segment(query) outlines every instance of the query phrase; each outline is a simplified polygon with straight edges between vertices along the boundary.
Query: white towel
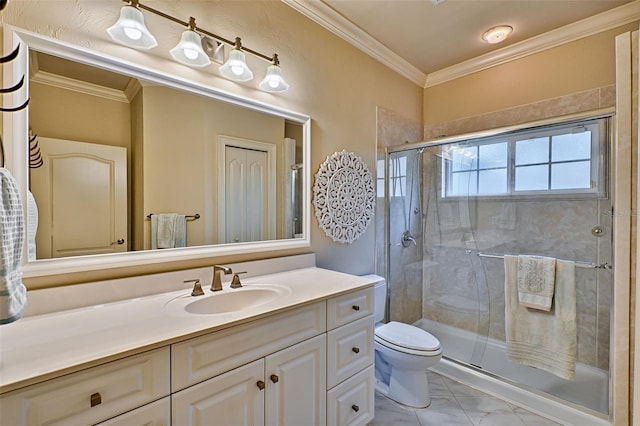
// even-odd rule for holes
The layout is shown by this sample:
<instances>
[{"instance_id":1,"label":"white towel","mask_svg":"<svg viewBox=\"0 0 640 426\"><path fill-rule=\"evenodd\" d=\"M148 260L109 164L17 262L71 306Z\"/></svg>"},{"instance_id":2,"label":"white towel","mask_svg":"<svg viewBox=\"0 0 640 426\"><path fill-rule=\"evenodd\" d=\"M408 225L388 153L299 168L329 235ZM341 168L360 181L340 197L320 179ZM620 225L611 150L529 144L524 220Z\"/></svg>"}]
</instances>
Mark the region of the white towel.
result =
<instances>
[{"instance_id":1,"label":"white towel","mask_svg":"<svg viewBox=\"0 0 640 426\"><path fill-rule=\"evenodd\" d=\"M152 249L162 249L180 247L186 247L186 216L174 213L165 213L161 214L153 214L151 217L151 241Z\"/></svg>"},{"instance_id":2,"label":"white towel","mask_svg":"<svg viewBox=\"0 0 640 426\"><path fill-rule=\"evenodd\" d=\"M6 324L18 320L22 315L26 306L26 288L22 282L21 259L25 235L22 201L17 184L7 169L0 167L0 241L1 245L0 252L0 324Z\"/></svg>"},{"instance_id":3,"label":"white towel","mask_svg":"<svg viewBox=\"0 0 640 426\"><path fill-rule=\"evenodd\" d=\"M517 286L519 303L524 306L545 311L550 311L553 299L555 283L555 275L556 259L548 257L536 256L527 256L519 255L518 259Z\"/></svg>"},{"instance_id":4,"label":"white towel","mask_svg":"<svg viewBox=\"0 0 640 426\"><path fill-rule=\"evenodd\" d=\"M508 356L510 361L542 369L568 380L573 380L575 376L576 349L577 343L575 274L575 263L568 261L556 260L555 285L555 300L553 308L550 312L529 309L521 305L518 300L517 278L518 270L518 256L505 256L505 330Z\"/></svg>"}]
</instances>

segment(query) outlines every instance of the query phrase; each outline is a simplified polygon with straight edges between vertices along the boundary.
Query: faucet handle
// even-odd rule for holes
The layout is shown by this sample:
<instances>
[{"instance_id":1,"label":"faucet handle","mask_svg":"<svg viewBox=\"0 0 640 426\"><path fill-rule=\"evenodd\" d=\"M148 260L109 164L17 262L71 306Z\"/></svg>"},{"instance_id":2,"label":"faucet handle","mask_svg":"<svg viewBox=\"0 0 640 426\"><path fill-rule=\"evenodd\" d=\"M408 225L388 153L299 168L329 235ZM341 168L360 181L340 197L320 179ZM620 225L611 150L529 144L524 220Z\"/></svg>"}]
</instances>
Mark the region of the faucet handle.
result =
<instances>
[{"instance_id":1,"label":"faucet handle","mask_svg":"<svg viewBox=\"0 0 640 426\"><path fill-rule=\"evenodd\" d=\"M201 284L199 279L195 279L193 280L185 280L184 283L189 283L193 282L194 286L192 292L191 291L191 296L199 296L204 295L204 291L202 289Z\"/></svg>"},{"instance_id":2,"label":"faucet handle","mask_svg":"<svg viewBox=\"0 0 640 426\"><path fill-rule=\"evenodd\" d=\"M244 274L248 272L244 271L242 272L240 272L234 273L231 283L230 288L238 288L242 287L242 285L240 279L239 274Z\"/></svg>"}]
</instances>

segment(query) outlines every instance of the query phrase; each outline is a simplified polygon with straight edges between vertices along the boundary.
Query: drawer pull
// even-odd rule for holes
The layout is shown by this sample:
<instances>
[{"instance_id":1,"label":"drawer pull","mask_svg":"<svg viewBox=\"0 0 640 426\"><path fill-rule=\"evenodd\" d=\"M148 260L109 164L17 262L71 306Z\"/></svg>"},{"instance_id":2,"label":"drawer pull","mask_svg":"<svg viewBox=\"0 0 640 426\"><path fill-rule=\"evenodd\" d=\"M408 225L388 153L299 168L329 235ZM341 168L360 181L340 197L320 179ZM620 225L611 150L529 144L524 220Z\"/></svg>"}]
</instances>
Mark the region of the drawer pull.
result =
<instances>
[{"instance_id":1,"label":"drawer pull","mask_svg":"<svg viewBox=\"0 0 640 426\"><path fill-rule=\"evenodd\" d=\"M277 375L273 374L270 375L270 379L273 383L277 383L279 381L279 377Z\"/></svg>"},{"instance_id":2,"label":"drawer pull","mask_svg":"<svg viewBox=\"0 0 640 426\"><path fill-rule=\"evenodd\" d=\"M353 347L352 350L355 354L358 354L360 351L361 350L357 347Z\"/></svg>"},{"instance_id":3,"label":"drawer pull","mask_svg":"<svg viewBox=\"0 0 640 426\"><path fill-rule=\"evenodd\" d=\"M90 406L93 407L98 405L102 403L102 401L100 393L93 393L90 397Z\"/></svg>"},{"instance_id":4,"label":"drawer pull","mask_svg":"<svg viewBox=\"0 0 640 426\"><path fill-rule=\"evenodd\" d=\"M352 308L354 311L358 311L360 310L360 306L358 305L353 305Z\"/></svg>"},{"instance_id":5,"label":"drawer pull","mask_svg":"<svg viewBox=\"0 0 640 426\"><path fill-rule=\"evenodd\" d=\"M352 408L354 412L358 412L360 409L361 408L357 405L355 404L350 408Z\"/></svg>"},{"instance_id":6,"label":"drawer pull","mask_svg":"<svg viewBox=\"0 0 640 426\"><path fill-rule=\"evenodd\" d=\"M265 388L265 382L261 380L260 380L256 383L257 387L261 390L264 390Z\"/></svg>"}]
</instances>

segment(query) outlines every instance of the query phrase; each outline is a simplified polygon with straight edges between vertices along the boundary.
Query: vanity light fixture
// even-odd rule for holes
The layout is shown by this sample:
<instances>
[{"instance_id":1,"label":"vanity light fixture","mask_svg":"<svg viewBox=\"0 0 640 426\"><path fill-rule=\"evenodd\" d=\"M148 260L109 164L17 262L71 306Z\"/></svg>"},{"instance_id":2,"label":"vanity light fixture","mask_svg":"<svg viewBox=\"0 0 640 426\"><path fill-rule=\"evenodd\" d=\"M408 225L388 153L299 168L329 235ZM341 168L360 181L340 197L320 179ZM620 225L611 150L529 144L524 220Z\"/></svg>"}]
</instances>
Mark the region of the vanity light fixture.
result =
<instances>
[{"instance_id":1,"label":"vanity light fixture","mask_svg":"<svg viewBox=\"0 0 640 426\"><path fill-rule=\"evenodd\" d=\"M267 73L266 75L259 85L262 90L270 92L280 92L288 90L289 86L284 80L281 73L281 69L279 66L279 62L277 54L273 54L273 63L267 69Z\"/></svg>"},{"instance_id":2,"label":"vanity light fixture","mask_svg":"<svg viewBox=\"0 0 640 426\"><path fill-rule=\"evenodd\" d=\"M482 39L491 44L499 43L505 40L513 31L513 27L506 25L500 25L491 28L483 33Z\"/></svg>"},{"instance_id":3,"label":"vanity light fixture","mask_svg":"<svg viewBox=\"0 0 640 426\"><path fill-rule=\"evenodd\" d=\"M170 52L173 58L184 64L199 67L203 67L212 63L202 47L202 41L200 36L193 30L196 28L195 23L195 18L191 17L188 24L189 28L183 32L180 41Z\"/></svg>"},{"instance_id":4,"label":"vanity light fixture","mask_svg":"<svg viewBox=\"0 0 640 426\"><path fill-rule=\"evenodd\" d=\"M221 66L219 68L222 75L230 79L238 81L247 81L253 79L253 74L246 63L245 55L242 51L241 39L237 36L235 43L235 47L229 54L228 60Z\"/></svg>"},{"instance_id":5,"label":"vanity light fixture","mask_svg":"<svg viewBox=\"0 0 640 426\"><path fill-rule=\"evenodd\" d=\"M141 9L189 28L182 33L180 42L170 52L173 58L182 63L190 66L203 67L209 65L212 59L220 64L224 59L224 45L233 46L226 61L219 69L224 77L237 81L248 81L253 79L253 73L246 64L245 51L270 63L265 77L259 85L262 90L273 92L284 92L290 87L283 79L277 54L268 56L243 46L239 37L235 37L235 42L217 35L197 26L193 17L186 22L143 4L138 0L122 0L128 4L122 7L119 20L111 27L107 31L114 40L130 47L141 49L150 49L157 46L157 42L145 26ZM215 45L211 39L215 40Z\"/></svg>"},{"instance_id":6,"label":"vanity light fixture","mask_svg":"<svg viewBox=\"0 0 640 426\"><path fill-rule=\"evenodd\" d=\"M138 0L131 0L130 4L122 7L118 21L114 25L107 29L107 31L113 40L131 47L142 49L150 49L154 47L158 44L155 38L146 27L144 21L144 17L142 13L138 8Z\"/></svg>"}]
</instances>

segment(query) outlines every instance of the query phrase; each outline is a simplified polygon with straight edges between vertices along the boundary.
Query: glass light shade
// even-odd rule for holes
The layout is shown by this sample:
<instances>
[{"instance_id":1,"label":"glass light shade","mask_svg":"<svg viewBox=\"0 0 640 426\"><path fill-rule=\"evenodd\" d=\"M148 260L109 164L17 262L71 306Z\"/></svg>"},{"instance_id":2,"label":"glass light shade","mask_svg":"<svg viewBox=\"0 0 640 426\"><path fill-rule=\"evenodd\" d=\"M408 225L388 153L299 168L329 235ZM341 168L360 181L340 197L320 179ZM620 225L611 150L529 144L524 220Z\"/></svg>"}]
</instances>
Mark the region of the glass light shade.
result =
<instances>
[{"instance_id":1,"label":"glass light shade","mask_svg":"<svg viewBox=\"0 0 640 426\"><path fill-rule=\"evenodd\" d=\"M260 89L269 92L282 92L288 90L289 86L283 79L280 66L274 65L270 65L267 69L266 75L259 85Z\"/></svg>"},{"instance_id":2,"label":"glass light shade","mask_svg":"<svg viewBox=\"0 0 640 426\"><path fill-rule=\"evenodd\" d=\"M490 29L483 33L482 38L487 42L491 44L499 43L503 41L512 33L513 29L511 26L501 25L502 26L497 26Z\"/></svg>"},{"instance_id":3,"label":"glass light shade","mask_svg":"<svg viewBox=\"0 0 640 426\"><path fill-rule=\"evenodd\" d=\"M180 41L170 52L173 58L182 63L190 66L203 67L210 64L211 61L202 48L200 36L194 31L189 29L183 32Z\"/></svg>"},{"instance_id":4,"label":"glass light shade","mask_svg":"<svg viewBox=\"0 0 640 426\"><path fill-rule=\"evenodd\" d=\"M107 29L108 33L114 41L121 43L130 47L141 49L150 49L154 47L158 44L153 35L149 32L144 23L144 18L142 12L134 6L126 5L121 8L120 16L118 20L114 25Z\"/></svg>"},{"instance_id":5,"label":"glass light shade","mask_svg":"<svg viewBox=\"0 0 640 426\"><path fill-rule=\"evenodd\" d=\"M245 60L245 56L243 52L237 49L233 49L229 54L229 57L226 63L222 65L219 69L223 76L236 81L247 81L253 79L253 73L248 67Z\"/></svg>"}]
</instances>

